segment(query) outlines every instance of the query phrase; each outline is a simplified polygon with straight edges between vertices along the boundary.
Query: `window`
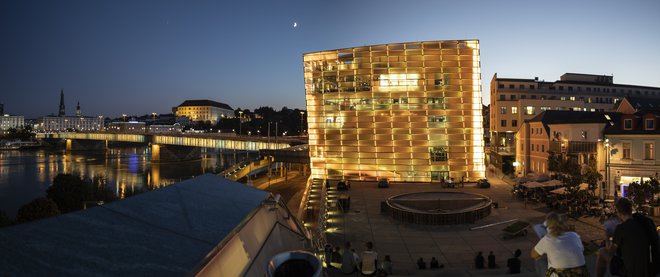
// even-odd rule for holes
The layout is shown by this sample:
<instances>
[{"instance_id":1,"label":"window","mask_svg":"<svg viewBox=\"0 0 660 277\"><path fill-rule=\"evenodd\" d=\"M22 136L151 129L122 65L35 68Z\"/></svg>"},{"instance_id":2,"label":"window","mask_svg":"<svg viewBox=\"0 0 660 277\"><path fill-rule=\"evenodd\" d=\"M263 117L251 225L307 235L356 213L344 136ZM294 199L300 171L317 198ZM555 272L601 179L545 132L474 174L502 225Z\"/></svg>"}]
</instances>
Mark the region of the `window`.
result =
<instances>
[{"instance_id":1,"label":"window","mask_svg":"<svg viewBox=\"0 0 660 277\"><path fill-rule=\"evenodd\" d=\"M622 143L622 159L631 159L631 143Z\"/></svg>"},{"instance_id":2,"label":"window","mask_svg":"<svg viewBox=\"0 0 660 277\"><path fill-rule=\"evenodd\" d=\"M510 99L513 101L517 100L516 99L516 95L510 95Z\"/></svg>"},{"instance_id":3,"label":"window","mask_svg":"<svg viewBox=\"0 0 660 277\"><path fill-rule=\"evenodd\" d=\"M442 123L447 121L446 116L429 116L428 118L428 122L438 123Z\"/></svg>"},{"instance_id":4,"label":"window","mask_svg":"<svg viewBox=\"0 0 660 277\"><path fill-rule=\"evenodd\" d=\"M647 160L654 160L654 144L652 143L644 143L644 159Z\"/></svg>"},{"instance_id":5,"label":"window","mask_svg":"<svg viewBox=\"0 0 660 277\"><path fill-rule=\"evenodd\" d=\"M509 87L509 89L513 89L516 87L512 84L510 84Z\"/></svg>"},{"instance_id":6,"label":"window","mask_svg":"<svg viewBox=\"0 0 660 277\"><path fill-rule=\"evenodd\" d=\"M535 99L538 97L535 95L531 95L531 99Z\"/></svg>"},{"instance_id":7,"label":"window","mask_svg":"<svg viewBox=\"0 0 660 277\"><path fill-rule=\"evenodd\" d=\"M558 90L562 90L565 88L562 86L557 87L560 89Z\"/></svg>"},{"instance_id":8,"label":"window","mask_svg":"<svg viewBox=\"0 0 660 277\"><path fill-rule=\"evenodd\" d=\"M534 89L534 85L529 85L529 89Z\"/></svg>"},{"instance_id":9,"label":"window","mask_svg":"<svg viewBox=\"0 0 660 277\"><path fill-rule=\"evenodd\" d=\"M531 128L530 132L531 130L531 134L534 134L535 128Z\"/></svg>"},{"instance_id":10,"label":"window","mask_svg":"<svg viewBox=\"0 0 660 277\"><path fill-rule=\"evenodd\" d=\"M447 151L445 147L430 147L430 153L431 161L437 162L438 161L447 161L448 159Z\"/></svg>"},{"instance_id":11,"label":"window","mask_svg":"<svg viewBox=\"0 0 660 277\"><path fill-rule=\"evenodd\" d=\"M582 138L586 140L588 135L586 130L582 130L581 133Z\"/></svg>"},{"instance_id":12,"label":"window","mask_svg":"<svg viewBox=\"0 0 660 277\"><path fill-rule=\"evenodd\" d=\"M577 99L573 96L572 95L569 99L571 100L569 101L574 101Z\"/></svg>"},{"instance_id":13,"label":"window","mask_svg":"<svg viewBox=\"0 0 660 277\"><path fill-rule=\"evenodd\" d=\"M526 94L525 96L524 94L520 96L520 99L526 99Z\"/></svg>"},{"instance_id":14,"label":"window","mask_svg":"<svg viewBox=\"0 0 660 277\"><path fill-rule=\"evenodd\" d=\"M517 120L512 120L512 124L511 122L512 127L517 127Z\"/></svg>"},{"instance_id":15,"label":"window","mask_svg":"<svg viewBox=\"0 0 660 277\"><path fill-rule=\"evenodd\" d=\"M506 114L507 108L508 107L500 107L500 114Z\"/></svg>"},{"instance_id":16,"label":"window","mask_svg":"<svg viewBox=\"0 0 660 277\"><path fill-rule=\"evenodd\" d=\"M506 127L506 120L501 120L501 127Z\"/></svg>"},{"instance_id":17,"label":"window","mask_svg":"<svg viewBox=\"0 0 660 277\"><path fill-rule=\"evenodd\" d=\"M541 151L544 152L545 152L545 145L541 145Z\"/></svg>"},{"instance_id":18,"label":"window","mask_svg":"<svg viewBox=\"0 0 660 277\"><path fill-rule=\"evenodd\" d=\"M525 87L522 83L520 86L519 84L519 89L523 90Z\"/></svg>"},{"instance_id":19,"label":"window","mask_svg":"<svg viewBox=\"0 0 660 277\"><path fill-rule=\"evenodd\" d=\"M654 120L652 119L645 119L645 126L647 130L653 130L654 128Z\"/></svg>"},{"instance_id":20,"label":"window","mask_svg":"<svg viewBox=\"0 0 660 277\"><path fill-rule=\"evenodd\" d=\"M511 107L511 114L517 114L518 113L517 108L518 107Z\"/></svg>"},{"instance_id":21,"label":"window","mask_svg":"<svg viewBox=\"0 0 660 277\"><path fill-rule=\"evenodd\" d=\"M503 89L504 88L504 84L498 84L498 88Z\"/></svg>"},{"instance_id":22,"label":"window","mask_svg":"<svg viewBox=\"0 0 660 277\"><path fill-rule=\"evenodd\" d=\"M624 119L624 130L632 130L632 119Z\"/></svg>"},{"instance_id":23,"label":"window","mask_svg":"<svg viewBox=\"0 0 660 277\"><path fill-rule=\"evenodd\" d=\"M534 115L535 111L534 112L534 107L532 106L526 106L525 109L525 115Z\"/></svg>"},{"instance_id":24,"label":"window","mask_svg":"<svg viewBox=\"0 0 660 277\"><path fill-rule=\"evenodd\" d=\"M561 95L560 100L565 101L566 99L566 97L564 96L562 96Z\"/></svg>"},{"instance_id":25,"label":"window","mask_svg":"<svg viewBox=\"0 0 660 277\"><path fill-rule=\"evenodd\" d=\"M573 91L573 87L572 86L568 86L568 91Z\"/></svg>"},{"instance_id":26,"label":"window","mask_svg":"<svg viewBox=\"0 0 660 277\"><path fill-rule=\"evenodd\" d=\"M499 98L501 98L498 100L503 101L505 100L505 95L502 94L501 93Z\"/></svg>"},{"instance_id":27,"label":"window","mask_svg":"<svg viewBox=\"0 0 660 277\"><path fill-rule=\"evenodd\" d=\"M544 133L542 131L543 129L542 128L538 128L538 133L540 134Z\"/></svg>"}]
</instances>

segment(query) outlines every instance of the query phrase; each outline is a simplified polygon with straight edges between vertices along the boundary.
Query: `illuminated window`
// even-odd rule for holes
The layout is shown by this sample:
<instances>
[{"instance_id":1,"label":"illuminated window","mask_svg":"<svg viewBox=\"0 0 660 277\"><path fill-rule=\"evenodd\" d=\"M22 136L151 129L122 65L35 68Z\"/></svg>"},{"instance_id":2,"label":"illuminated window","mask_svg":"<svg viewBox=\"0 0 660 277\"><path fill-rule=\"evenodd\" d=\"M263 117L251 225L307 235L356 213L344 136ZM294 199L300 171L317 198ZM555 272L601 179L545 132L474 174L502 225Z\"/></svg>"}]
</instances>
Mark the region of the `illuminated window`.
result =
<instances>
[{"instance_id":1,"label":"illuminated window","mask_svg":"<svg viewBox=\"0 0 660 277\"><path fill-rule=\"evenodd\" d=\"M500 107L500 114L506 114L507 108L508 107Z\"/></svg>"},{"instance_id":2,"label":"illuminated window","mask_svg":"<svg viewBox=\"0 0 660 277\"><path fill-rule=\"evenodd\" d=\"M631 159L631 143L622 143L622 159Z\"/></svg>"},{"instance_id":3,"label":"illuminated window","mask_svg":"<svg viewBox=\"0 0 660 277\"><path fill-rule=\"evenodd\" d=\"M572 95L569 99L571 100L569 101L574 101L577 99L573 96Z\"/></svg>"},{"instance_id":4,"label":"illuminated window","mask_svg":"<svg viewBox=\"0 0 660 277\"><path fill-rule=\"evenodd\" d=\"M653 160L654 158L654 144L652 143L644 143L644 159L647 160Z\"/></svg>"},{"instance_id":5,"label":"illuminated window","mask_svg":"<svg viewBox=\"0 0 660 277\"><path fill-rule=\"evenodd\" d=\"M444 147L430 147L430 153L431 161L437 162L440 161L446 161L448 160L447 149Z\"/></svg>"},{"instance_id":6,"label":"illuminated window","mask_svg":"<svg viewBox=\"0 0 660 277\"><path fill-rule=\"evenodd\" d=\"M518 107L511 107L511 114L517 114L518 113L517 108Z\"/></svg>"},{"instance_id":7,"label":"illuminated window","mask_svg":"<svg viewBox=\"0 0 660 277\"><path fill-rule=\"evenodd\" d=\"M525 115L534 115L535 111L534 107L532 106L526 106L525 109Z\"/></svg>"},{"instance_id":8,"label":"illuminated window","mask_svg":"<svg viewBox=\"0 0 660 277\"><path fill-rule=\"evenodd\" d=\"M429 116L428 118L428 122L430 122L441 123L446 122L446 116Z\"/></svg>"}]
</instances>

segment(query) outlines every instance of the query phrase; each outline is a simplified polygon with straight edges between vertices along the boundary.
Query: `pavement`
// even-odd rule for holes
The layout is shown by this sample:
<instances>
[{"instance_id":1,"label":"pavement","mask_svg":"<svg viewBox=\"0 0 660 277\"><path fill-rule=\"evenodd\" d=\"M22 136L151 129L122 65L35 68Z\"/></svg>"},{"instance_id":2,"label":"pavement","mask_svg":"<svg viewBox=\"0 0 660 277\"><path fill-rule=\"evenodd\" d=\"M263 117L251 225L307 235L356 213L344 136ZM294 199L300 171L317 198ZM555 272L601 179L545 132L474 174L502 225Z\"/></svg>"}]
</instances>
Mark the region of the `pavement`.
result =
<instances>
[{"instance_id":1,"label":"pavement","mask_svg":"<svg viewBox=\"0 0 660 277\"><path fill-rule=\"evenodd\" d=\"M470 228L516 219L524 220L533 224L542 223L548 210L543 204L526 204L514 198L511 193L512 186L500 177L494 176L489 178L492 188L484 189L476 188L474 184L467 184L462 188L443 188L438 184L392 183L389 188L379 189L375 183L362 182L352 182L348 193L351 197L350 210L346 213L339 213L331 217L327 239L331 245L343 246L348 240L359 254L365 249L364 245L368 240L373 242L381 260L386 254L391 257L394 275L409 276L497 276L506 274L506 261L516 249L521 249L521 255L523 276L534 276L534 264L529 254L539 239L530 228L529 235L506 239L502 238L502 230L507 224L497 225L476 230ZM388 198L399 194L423 191L461 191L486 195L499 204L499 208L494 208L489 216L472 224L433 226L402 223L380 213L380 203ZM596 218L579 218L570 220L584 241L602 238L603 231ZM495 255L499 269L481 270L474 269L474 258L480 250L486 257L491 250ZM417 270L416 262L422 256L427 263L434 256L446 269L434 270ZM594 257L591 256L589 263L593 269Z\"/></svg>"}]
</instances>

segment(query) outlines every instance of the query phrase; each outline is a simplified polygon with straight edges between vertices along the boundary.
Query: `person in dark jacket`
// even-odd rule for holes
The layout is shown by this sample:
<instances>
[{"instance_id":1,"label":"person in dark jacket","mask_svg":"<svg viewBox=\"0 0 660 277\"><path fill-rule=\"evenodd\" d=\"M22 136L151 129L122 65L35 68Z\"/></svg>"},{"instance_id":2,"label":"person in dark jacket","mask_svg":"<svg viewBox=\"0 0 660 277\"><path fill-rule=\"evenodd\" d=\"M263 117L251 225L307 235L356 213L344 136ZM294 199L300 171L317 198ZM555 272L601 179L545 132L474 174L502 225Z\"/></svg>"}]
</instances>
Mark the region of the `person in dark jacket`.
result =
<instances>
[{"instance_id":1,"label":"person in dark jacket","mask_svg":"<svg viewBox=\"0 0 660 277\"><path fill-rule=\"evenodd\" d=\"M488 256L488 268L493 269L491 268L496 268L495 256L493 252L491 250Z\"/></svg>"},{"instance_id":2,"label":"person in dark jacket","mask_svg":"<svg viewBox=\"0 0 660 277\"><path fill-rule=\"evenodd\" d=\"M520 249L517 249L514 254L514 257L507 260L508 273L511 274L519 274L521 271L521 260L518 258L520 257L522 253Z\"/></svg>"},{"instance_id":3,"label":"person in dark jacket","mask_svg":"<svg viewBox=\"0 0 660 277\"><path fill-rule=\"evenodd\" d=\"M481 251L480 251L475 258L475 268L478 269L484 269L485 267L485 260Z\"/></svg>"}]
</instances>

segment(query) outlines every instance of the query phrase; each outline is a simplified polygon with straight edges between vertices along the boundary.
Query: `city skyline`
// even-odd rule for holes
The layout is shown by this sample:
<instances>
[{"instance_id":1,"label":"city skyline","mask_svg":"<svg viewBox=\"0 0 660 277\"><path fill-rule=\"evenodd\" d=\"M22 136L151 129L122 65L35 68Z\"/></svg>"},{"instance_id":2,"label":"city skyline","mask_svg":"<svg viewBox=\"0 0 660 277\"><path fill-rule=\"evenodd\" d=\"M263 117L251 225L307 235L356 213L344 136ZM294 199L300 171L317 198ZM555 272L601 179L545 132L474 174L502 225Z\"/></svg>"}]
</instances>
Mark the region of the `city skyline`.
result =
<instances>
[{"instance_id":1,"label":"city skyline","mask_svg":"<svg viewBox=\"0 0 660 277\"><path fill-rule=\"evenodd\" d=\"M5 107L5 112L33 118L57 113L60 89L64 90L66 107L75 107L79 101L84 115L117 117L122 114L170 113L172 108L187 99L207 99L226 103L236 108L254 109L261 106L305 108L301 61L303 53L360 45L447 39L479 39L481 46L483 104L489 104L489 81L495 73L503 77L557 80L562 73L573 72L614 76L614 83L660 87L659 73L660 54L652 51L630 51L631 45L657 45L660 39L656 34L660 21L654 14L660 4L652 1L640 1L633 4L611 1L555 2L550 6L517 1L498 3L482 1L466 3L423 1L406 4L392 1L328 2L287 1L278 3L259 1L232 3L139 2L135 3L71 2L70 1L0 2L0 34L8 43L0 45L0 101Z\"/></svg>"}]
</instances>

